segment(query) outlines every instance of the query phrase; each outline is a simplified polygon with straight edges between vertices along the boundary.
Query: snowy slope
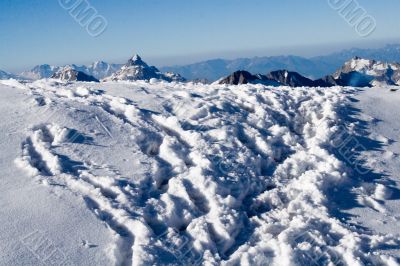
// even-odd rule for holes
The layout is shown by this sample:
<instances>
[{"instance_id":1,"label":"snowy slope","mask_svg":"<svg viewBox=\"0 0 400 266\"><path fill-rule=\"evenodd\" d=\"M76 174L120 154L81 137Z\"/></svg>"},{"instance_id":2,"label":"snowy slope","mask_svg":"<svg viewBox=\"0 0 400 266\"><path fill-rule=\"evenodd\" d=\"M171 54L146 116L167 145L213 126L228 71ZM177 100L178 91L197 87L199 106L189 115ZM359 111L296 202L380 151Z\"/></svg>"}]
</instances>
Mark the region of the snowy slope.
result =
<instances>
[{"instance_id":1,"label":"snowy slope","mask_svg":"<svg viewBox=\"0 0 400 266\"><path fill-rule=\"evenodd\" d=\"M74 211L79 212L80 233L73 232L53 220L69 215L56 213L45 216L46 231L54 231L54 242L67 251L72 262L82 260L82 265L147 265L151 264L260 265L325 265L329 263L350 265L381 264L395 265L399 250L400 240L396 229L382 234L354 224L344 214L345 209L341 204L342 196L357 196L347 193L350 184L357 185L353 180L358 165L352 167L337 150L344 137L357 134L347 111L356 90L336 87L328 89L304 88L270 88L259 85L226 86L155 82L63 83L42 80L25 84L14 81L1 81L0 88L8 93L0 99L4 103L10 98L26 97L23 109L8 104L4 111L14 115L2 127L13 135L14 142L3 141L10 153L6 155L8 162L14 156L15 162L1 168L3 173L17 171L3 181L9 186L2 187L4 202L20 202L29 188L39 193L32 193L28 215L38 208L40 213L49 213L53 205L63 210L65 203L75 207ZM13 249L12 238L21 237L16 229L4 235L2 243L8 255L0 258L0 264L16 261L21 254ZM9 225L15 205L6 203L2 209L6 213L2 218ZM32 263L37 253L35 249L23 257L25 264ZM20 193L9 194L9 190L15 191L14 184L27 183ZM40 202L45 190L55 199L50 202ZM92 223L97 233L79 236L90 229L84 226ZM64 235L68 235L66 242L55 242ZM105 254L110 261L95 260ZM74 223L65 219L64 224Z\"/></svg>"},{"instance_id":2,"label":"snowy slope","mask_svg":"<svg viewBox=\"0 0 400 266\"><path fill-rule=\"evenodd\" d=\"M399 176L400 156L400 144L399 140L400 132L400 120L398 116L399 112L400 91L391 91L387 89L377 88L367 90L358 92L354 97L358 100L354 106L361 111L354 116L360 121L369 125L364 129L359 129L361 135L369 139L368 144L375 147L367 152L363 152L361 158L365 161L365 165L371 170L368 174L368 181L361 182L360 187L357 191L359 195L358 201L363 205L363 203L369 206L369 208L355 208L349 212L354 215L355 222L372 229L376 232L387 234L394 231L398 231L400 227L400 180Z\"/></svg>"}]
</instances>

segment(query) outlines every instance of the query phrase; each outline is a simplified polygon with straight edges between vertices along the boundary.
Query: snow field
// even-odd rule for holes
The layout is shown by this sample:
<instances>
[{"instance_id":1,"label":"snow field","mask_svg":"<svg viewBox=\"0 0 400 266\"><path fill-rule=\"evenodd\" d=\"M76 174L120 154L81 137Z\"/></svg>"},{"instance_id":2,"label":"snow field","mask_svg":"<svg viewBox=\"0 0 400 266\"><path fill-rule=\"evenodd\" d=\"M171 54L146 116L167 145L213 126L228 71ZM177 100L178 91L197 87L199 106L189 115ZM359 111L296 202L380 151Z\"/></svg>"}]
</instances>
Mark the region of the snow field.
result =
<instances>
[{"instance_id":1,"label":"snow field","mask_svg":"<svg viewBox=\"0 0 400 266\"><path fill-rule=\"evenodd\" d=\"M375 235L334 216L330 197L345 186L349 180L348 168L335 154L331 143L344 123L339 112L347 98L343 88L270 88L257 85L229 86L212 86L157 82L150 84L142 82L128 82L93 84L60 84L44 80L26 84L6 84L28 91L34 97L43 99L41 108L50 108L69 115L68 121L53 121L32 126L31 132L22 146L21 157L15 162L33 176L38 176L50 185L56 181L64 184L64 188L84 199L89 209L115 233L116 239L112 255L116 264L147 265L162 261L170 264L237 265L324 265L343 264L352 265L379 264L396 265L396 259L381 252L384 247L399 245L399 239L392 235ZM378 185L372 198L359 199L379 210L374 200L388 197L390 190ZM74 131L91 138L91 143L71 141ZM92 121L99 121L103 133L93 128ZM78 167L71 167L72 162L79 162ZM108 140L113 143L101 148ZM77 110L84 114L76 116Z\"/></svg>"}]
</instances>

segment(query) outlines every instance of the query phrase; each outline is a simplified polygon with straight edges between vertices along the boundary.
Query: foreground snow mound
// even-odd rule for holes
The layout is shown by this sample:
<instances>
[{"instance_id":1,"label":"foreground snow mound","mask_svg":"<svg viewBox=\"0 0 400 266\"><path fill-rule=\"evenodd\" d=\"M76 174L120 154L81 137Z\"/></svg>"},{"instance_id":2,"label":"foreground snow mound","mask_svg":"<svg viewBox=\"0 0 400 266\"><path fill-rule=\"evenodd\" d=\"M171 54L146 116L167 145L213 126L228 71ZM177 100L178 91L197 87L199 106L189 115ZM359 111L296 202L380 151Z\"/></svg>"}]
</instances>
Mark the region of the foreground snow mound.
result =
<instances>
[{"instance_id":1,"label":"foreground snow mound","mask_svg":"<svg viewBox=\"0 0 400 266\"><path fill-rule=\"evenodd\" d=\"M61 85L39 81L15 87L28 91L33 99L32 104L37 104L50 119L33 125L22 147L21 155L15 162L30 174L56 190L69 190L85 200L87 206L115 235L115 244L110 253L116 264L147 265L151 264L200 265L322 265L345 264L349 265L382 264L395 265L395 259L380 252L385 248L399 245L398 238L374 235L333 216L329 196L341 189L349 179L346 166L331 152L331 142L337 138L341 122L338 112L346 99L342 88L320 89L309 88L291 89L286 87L270 88L261 85L219 86L139 82Z\"/></svg>"}]
</instances>

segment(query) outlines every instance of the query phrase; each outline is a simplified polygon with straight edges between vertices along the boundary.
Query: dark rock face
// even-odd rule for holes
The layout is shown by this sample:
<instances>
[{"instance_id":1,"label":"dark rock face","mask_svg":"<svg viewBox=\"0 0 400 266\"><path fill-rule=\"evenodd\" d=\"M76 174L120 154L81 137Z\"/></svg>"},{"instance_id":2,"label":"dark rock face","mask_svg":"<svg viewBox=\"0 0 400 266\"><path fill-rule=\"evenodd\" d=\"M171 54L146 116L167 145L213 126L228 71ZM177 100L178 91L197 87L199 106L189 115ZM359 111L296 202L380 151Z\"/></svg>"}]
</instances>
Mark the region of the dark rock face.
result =
<instances>
[{"instance_id":1,"label":"dark rock face","mask_svg":"<svg viewBox=\"0 0 400 266\"><path fill-rule=\"evenodd\" d=\"M283 85L293 87L300 87L304 86L307 87L311 87L315 86L315 85L314 81L303 76L295 72L291 72L286 70L280 70L276 71L273 71L267 74L266 77L272 80L274 80L278 82Z\"/></svg>"},{"instance_id":2,"label":"dark rock face","mask_svg":"<svg viewBox=\"0 0 400 266\"><path fill-rule=\"evenodd\" d=\"M66 81L73 81L92 82L99 82L99 80L98 80L92 76L86 74L80 71L75 70L70 67L65 67L52 75L51 78L58 79Z\"/></svg>"},{"instance_id":3,"label":"dark rock face","mask_svg":"<svg viewBox=\"0 0 400 266\"><path fill-rule=\"evenodd\" d=\"M299 87L306 86L311 87L316 85L312 80L302 76L295 72L290 72L286 70L279 70L271 72L266 75L262 75L260 74L254 75L246 71L237 71L225 78L222 79L217 83L222 84L236 85L245 84L262 84L272 86L284 86Z\"/></svg>"},{"instance_id":4,"label":"dark rock face","mask_svg":"<svg viewBox=\"0 0 400 266\"><path fill-rule=\"evenodd\" d=\"M333 76L329 75L330 76L326 76L320 79L315 80L314 82L314 86L317 87L331 87L336 85L336 82Z\"/></svg>"},{"instance_id":5,"label":"dark rock face","mask_svg":"<svg viewBox=\"0 0 400 266\"><path fill-rule=\"evenodd\" d=\"M250 73L246 71L237 71L232 74L222 79L217 82L219 84L237 85L248 84L260 84L274 86L278 86L281 84L280 83L270 79L267 77L263 75L257 74L259 75L253 75Z\"/></svg>"},{"instance_id":6,"label":"dark rock face","mask_svg":"<svg viewBox=\"0 0 400 266\"><path fill-rule=\"evenodd\" d=\"M238 85L251 83L256 80L257 80L257 77L246 71L237 71L225 78L224 78L217 83L221 84Z\"/></svg>"}]
</instances>

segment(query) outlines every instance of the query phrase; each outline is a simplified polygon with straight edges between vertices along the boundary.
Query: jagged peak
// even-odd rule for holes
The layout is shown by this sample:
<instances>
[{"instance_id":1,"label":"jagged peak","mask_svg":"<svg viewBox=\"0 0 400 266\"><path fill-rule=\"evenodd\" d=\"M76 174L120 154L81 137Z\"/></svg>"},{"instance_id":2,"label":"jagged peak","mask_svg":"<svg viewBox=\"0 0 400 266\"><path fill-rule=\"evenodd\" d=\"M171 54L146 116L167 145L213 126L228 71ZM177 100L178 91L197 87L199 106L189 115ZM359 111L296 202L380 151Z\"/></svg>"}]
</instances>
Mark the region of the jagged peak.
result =
<instances>
[{"instance_id":1,"label":"jagged peak","mask_svg":"<svg viewBox=\"0 0 400 266\"><path fill-rule=\"evenodd\" d=\"M134 61L142 61L142 58L137 54L135 54L131 59Z\"/></svg>"},{"instance_id":2,"label":"jagged peak","mask_svg":"<svg viewBox=\"0 0 400 266\"><path fill-rule=\"evenodd\" d=\"M100 60L101 61L96 61L92 63L92 66L103 65L109 64L107 62Z\"/></svg>"},{"instance_id":3,"label":"jagged peak","mask_svg":"<svg viewBox=\"0 0 400 266\"><path fill-rule=\"evenodd\" d=\"M74 68L77 66L73 65L67 65L65 66L59 70L63 72L64 71L78 71Z\"/></svg>"},{"instance_id":4,"label":"jagged peak","mask_svg":"<svg viewBox=\"0 0 400 266\"><path fill-rule=\"evenodd\" d=\"M148 67L148 66L142 59L138 54L136 54L129 59L127 64L125 65L128 66L143 66Z\"/></svg>"}]
</instances>

